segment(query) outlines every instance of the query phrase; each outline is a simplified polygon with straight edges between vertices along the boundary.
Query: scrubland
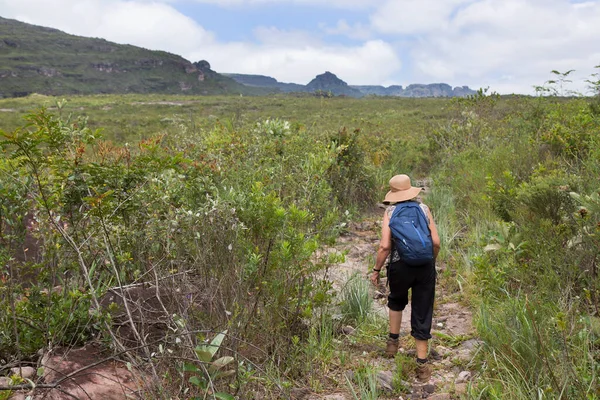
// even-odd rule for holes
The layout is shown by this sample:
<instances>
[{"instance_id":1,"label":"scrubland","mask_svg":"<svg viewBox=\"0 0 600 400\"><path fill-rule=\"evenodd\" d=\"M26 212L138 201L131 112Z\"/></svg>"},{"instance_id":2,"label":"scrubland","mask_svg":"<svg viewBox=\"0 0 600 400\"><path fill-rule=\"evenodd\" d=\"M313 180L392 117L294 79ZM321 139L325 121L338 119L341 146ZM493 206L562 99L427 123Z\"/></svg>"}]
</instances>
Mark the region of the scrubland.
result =
<instances>
[{"instance_id":1,"label":"scrubland","mask_svg":"<svg viewBox=\"0 0 600 400\"><path fill-rule=\"evenodd\" d=\"M325 392L330 387L352 388L358 398L377 398L369 365L355 361L340 328L349 324L357 328L354 341L385 341L386 322L369 314L369 287L353 280L341 294L335 291L325 272L345 255L322 250L333 245L337 236L383 198L389 177L400 172L432 180L428 199L442 238L440 286L475 311L477 334L483 344L469 368L477 372L466 398L495 399L599 399L600 332L598 258L600 250L600 102L597 97L582 98L497 96L482 92L468 99L317 98L306 96L238 97L106 96L55 98L40 96L1 100L0 173L0 358L3 364L38 363L40 350L97 341L130 365L155 378L150 398L286 398L297 386ZM150 291L152 312L145 312L135 292ZM324 379L354 369L354 380ZM109 293L121 294L121 301L106 300Z\"/></svg>"}]
</instances>

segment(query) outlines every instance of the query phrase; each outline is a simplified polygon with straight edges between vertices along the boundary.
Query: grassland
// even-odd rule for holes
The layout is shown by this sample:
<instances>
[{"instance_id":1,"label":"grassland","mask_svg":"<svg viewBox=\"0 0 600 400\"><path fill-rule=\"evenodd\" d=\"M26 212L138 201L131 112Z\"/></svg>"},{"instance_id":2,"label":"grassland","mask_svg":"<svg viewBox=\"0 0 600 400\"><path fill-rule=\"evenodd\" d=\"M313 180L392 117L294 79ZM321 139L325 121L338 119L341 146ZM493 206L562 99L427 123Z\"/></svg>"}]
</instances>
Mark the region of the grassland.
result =
<instances>
[{"instance_id":1,"label":"grassland","mask_svg":"<svg viewBox=\"0 0 600 400\"><path fill-rule=\"evenodd\" d=\"M111 309L90 315L89 311L109 288L166 278L165 291L200 294L193 303L179 298L162 338L171 352L163 351L152 363L162 378L162 393L172 397L193 393L201 396L216 390L241 396L279 398L297 384L319 388L319 380L333 369L331 357L341 350L335 343L340 321L334 318L341 300L320 273L340 258L317 251L334 240L348 222L382 198L389 176L401 172L434 180L429 202L439 226L443 247L439 262L444 263L443 286L477 311L477 330L484 343L475 369L479 379L469 388L468 398L495 399L554 398L598 398L600 280L598 274L600 203L598 195L600 106L595 98L504 98L482 94L466 99L362 99L283 96L257 97L108 96L56 98L40 96L0 100L3 136L0 176L3 278L1 358L8 360L34 356L40 346L82 342L95 335L111 339ZM235 381L199 367L206 360L205 340L224 330L231 337L223 354L235 356ZM30 233L42 240L37 259L14 260ZM385 328L357 319L359 338ZM36 270L37 282L17 281L15 270ZM34 233L26 231L25 216L33 211L38 225ZM28 333L33 324L48 333L42 338ZM198 374L194 381L180 373L185 368ZM195 370L179 360L196 359ZM52 292L57 285L71 290Z\"/></svg>"}]
</instances>

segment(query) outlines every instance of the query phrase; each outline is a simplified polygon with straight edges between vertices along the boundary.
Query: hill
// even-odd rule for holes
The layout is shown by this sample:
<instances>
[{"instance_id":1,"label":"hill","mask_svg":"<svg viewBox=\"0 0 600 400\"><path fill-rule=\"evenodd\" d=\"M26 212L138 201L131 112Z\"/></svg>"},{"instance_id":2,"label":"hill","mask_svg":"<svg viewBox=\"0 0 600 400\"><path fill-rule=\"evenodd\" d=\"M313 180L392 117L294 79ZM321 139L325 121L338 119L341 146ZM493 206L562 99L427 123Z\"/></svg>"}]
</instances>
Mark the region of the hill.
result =
<instances>
[{"instance_id":1,"label":"hill","mask_svg":"<svg viewBox=\"0 0 600 400\"><path fill-rule=\"evenodd\" d=\"M268 76L260 75L237 74L233 73L227 73L223 75L231 78L237 82L246 86L268 88L284 92L306 92L308 91L305 85L293 83L287 83L279 82L274 78Z\"/></svg>"},{"instance_id":2,"label":"hill","mask_svg":"<svg viewBox=\"0 0 600 400\"><path fill-rule=\"evenodd\" d=\"M24 96L34 92L50 95L112 93L223 94L254 94L269 93L268 89L245 86L212 70L208 62L202 61L193 63L177 55L161 51L153 51L130 45L123 45L96 38L88 38L68 34L58 30L29 24L0 17L0 98Z\"/></svg>"},{"instance_id":3,"label":"hill","mask_svg":"<svg viewBox=\"0 0 600 400\"><path fill-rule=\"evenodd\" d=\"M310 82L306 86L309 92L319 91L330 92L335 95L344 95L354 97L362 97L362 93L358 90L350 87L347 83L340 79L334 74L328 71L323 74L318 75Z\"/></svg>"}]
</instances>

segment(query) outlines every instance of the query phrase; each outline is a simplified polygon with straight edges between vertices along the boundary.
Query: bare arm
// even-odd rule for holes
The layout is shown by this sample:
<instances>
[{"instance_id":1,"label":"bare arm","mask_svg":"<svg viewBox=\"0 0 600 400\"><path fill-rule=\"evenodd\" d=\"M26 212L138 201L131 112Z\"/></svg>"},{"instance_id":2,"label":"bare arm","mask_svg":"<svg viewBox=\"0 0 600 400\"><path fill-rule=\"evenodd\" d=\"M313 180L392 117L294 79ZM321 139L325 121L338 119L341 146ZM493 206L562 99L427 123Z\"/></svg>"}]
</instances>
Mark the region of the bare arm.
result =
<instances>
[{"instance_id":1,"label":"bare arm","mask_svg":"<svg viewBox=\"0 0 600 400\"><path fill-rule=\"evenodd\" d=\"M434 258L437 258L438 254L440 250L441 244L437 228L430 210L427 207L427 211L429 222L429 227L431 234L434 253Z\"/></svg>"},{"instance_id":2,"label":"bare arm","mask_svg":"<svg viewBox=\"0 0 600 400\"><path fill-rule=\"evenodd\" d=\"M382 231L381 238L377 254L376 263L373 272L371 276L371 280L376 286L379 282L379 272L383 267L388 256L389 256L391 249L392 241L391 231L389 227L389 216L387 210L384 213L382 225Z\"/></svg>"}]
</instances>

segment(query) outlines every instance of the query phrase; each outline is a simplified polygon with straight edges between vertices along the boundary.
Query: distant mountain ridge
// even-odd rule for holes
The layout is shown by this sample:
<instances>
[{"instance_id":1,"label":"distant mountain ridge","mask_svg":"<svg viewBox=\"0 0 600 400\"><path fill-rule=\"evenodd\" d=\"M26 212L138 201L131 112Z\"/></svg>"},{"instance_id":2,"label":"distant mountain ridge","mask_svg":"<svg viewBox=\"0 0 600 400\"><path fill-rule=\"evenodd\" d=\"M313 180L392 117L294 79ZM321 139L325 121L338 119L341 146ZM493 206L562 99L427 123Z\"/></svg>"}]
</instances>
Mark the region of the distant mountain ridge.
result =
<instances>
[{"instance_id":1,"label":"distant mountain ridge","mask_svg":"<svg viewBox=\"0 0 600 400\"><path fill-rule=\"evenodd\" d=\"M414 84L404 88L400 86L351 86L329 71L317 76L306 85L280 82L271 77L262 75L222 74L213 71L207 61L191 62L180 56L162 51L154 51L130 45L123 45L100 39L71 35L55 29L38 26L0 17L0 98L25 96L32 93L51 95L82 94L125 93L204 94L241 94L256 95L283 92L306 92L330 95L361 97L368 95L414 97L449 97L464 96L475 93L466 86L453 88L443 83L426 85Z\"/></svg>"},{"instance_id":2,"label":"distant mountain ridge","mask_svg":"<svg viewBox=\"0 0 600 400\"><path fill-rule=\"evenodd\" d=\"M466 86L456 87L452 88L450 85L443 83L435 83L431 84L411 84L404 89L402 86L395 85L387 87L381 86L350 86L353 88L357 89L362 93L366 95L388 96L409 97L463 97L475 94L477 92Z\"/></svg>"},{"instance_id":3,"label":"distant mountain ridge","mask_svg":"<svg viewBox=\"0 0 600 400\"><path fill-rule=\"evenodd\" d=\"M278 82L275 78L262 75L253 75L226 73L224 75L236 80L238 83L254 87L260 87L274 89L284 92L311 92L320 91L329 92L334 95L341 95L355 97L361 97L370 95L383 96L410 97L463 97L477 93L467 86L453 87L445 83L421 84L412 84L404 88L398 85L393 85L388 87L373 85L349 85L334 74L328 71L323 74L318 75L310 82L306 85L302 85L294 83L286 83Z\"/></svg>"},{"instance_id":4,"label":"distant mountain ridge","mask_svg":"<svg viewBox=\"0 0 600 400\"><path fill-rule=\"evenodd\" d=\"M279 82L274 78L268 76L260 75L239 74L231 73L225 73L222 75L229 77L241 84L252 87L259 87L268 88L284 92L304 92L308 91L305 85L290 83L285 83Z\"/></svg>"}]
</instances>

